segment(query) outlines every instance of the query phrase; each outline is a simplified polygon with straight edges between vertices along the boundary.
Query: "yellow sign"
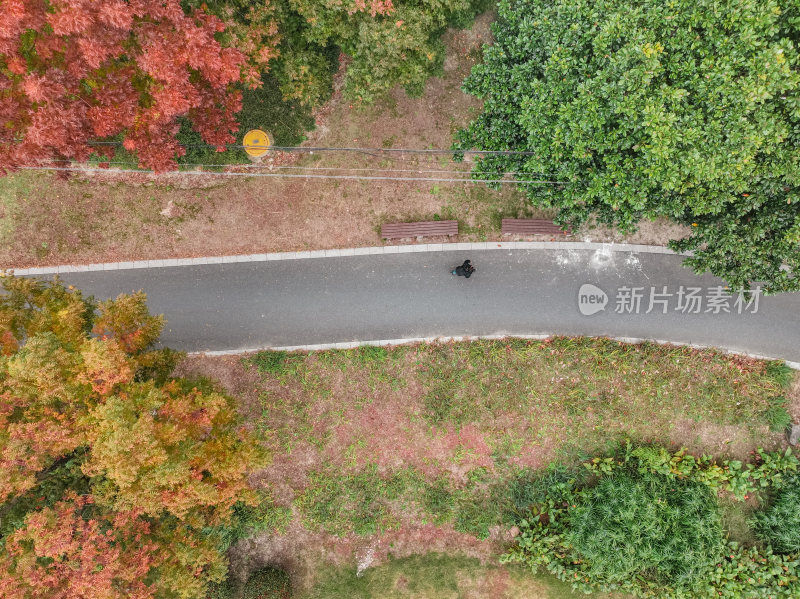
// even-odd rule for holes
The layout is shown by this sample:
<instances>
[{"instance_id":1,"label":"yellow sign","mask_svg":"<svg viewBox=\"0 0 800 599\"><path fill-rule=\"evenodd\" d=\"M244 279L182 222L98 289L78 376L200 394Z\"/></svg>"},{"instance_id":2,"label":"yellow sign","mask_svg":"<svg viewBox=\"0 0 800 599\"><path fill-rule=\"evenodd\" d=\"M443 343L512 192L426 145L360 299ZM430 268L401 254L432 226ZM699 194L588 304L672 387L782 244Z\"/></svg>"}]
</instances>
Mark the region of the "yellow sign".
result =
<instances>
[{"instance_id":1,"label":"yellow sign","mask_svg":"<svg viewBox=\"0 0 800 599\"><path fill-rule=\"evenodd\" d=\"M268 134L261 130L255 129L247 132L244 137L243 142L244 148L248 155L255 157L260 157L264 155L271 144Z\"/></svg>"}]
</instances>

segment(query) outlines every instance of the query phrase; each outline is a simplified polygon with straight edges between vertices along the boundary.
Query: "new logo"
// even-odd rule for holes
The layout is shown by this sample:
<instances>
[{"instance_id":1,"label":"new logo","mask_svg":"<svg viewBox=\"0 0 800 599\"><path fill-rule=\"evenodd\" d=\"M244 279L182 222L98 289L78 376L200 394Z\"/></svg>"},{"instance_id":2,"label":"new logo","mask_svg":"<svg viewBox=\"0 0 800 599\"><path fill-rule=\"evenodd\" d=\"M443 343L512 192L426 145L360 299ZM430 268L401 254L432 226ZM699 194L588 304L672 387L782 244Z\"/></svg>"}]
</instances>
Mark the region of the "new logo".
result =
<instances>
[{"instance_id":1,"label":"new logo","mask_svg":"<svg viewBox=\"0 0 800 599\"><path fill-rule=\"evenodd\" d=\"M600 311L604 310L608 302L608 296L603 290L591 284L582 284L579 290L578 297L578 306L581 313L586 316L592 315Z\"/></svg>"}]
</instances>

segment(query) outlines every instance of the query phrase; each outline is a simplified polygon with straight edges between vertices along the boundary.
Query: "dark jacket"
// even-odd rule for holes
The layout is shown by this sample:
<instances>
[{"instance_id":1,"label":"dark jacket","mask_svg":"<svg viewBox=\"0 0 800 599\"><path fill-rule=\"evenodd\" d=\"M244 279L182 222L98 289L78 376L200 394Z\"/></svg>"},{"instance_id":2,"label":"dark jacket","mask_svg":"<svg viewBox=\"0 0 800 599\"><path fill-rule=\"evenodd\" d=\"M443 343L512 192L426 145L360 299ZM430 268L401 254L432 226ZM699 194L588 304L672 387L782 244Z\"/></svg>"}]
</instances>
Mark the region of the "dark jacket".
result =
<instances>
[{"instance_id":1,"label":"dark jacket","mask_svg":"<svg viewBox=\"0 0 800 599\"><path fill-rule=\"evenodd\" d=\"M471 265L470 260L465 260L463 264L457 267L456 267L455 271L458 276L463 276L468 279L476 269Z\"/></svg>"}]
</instances>

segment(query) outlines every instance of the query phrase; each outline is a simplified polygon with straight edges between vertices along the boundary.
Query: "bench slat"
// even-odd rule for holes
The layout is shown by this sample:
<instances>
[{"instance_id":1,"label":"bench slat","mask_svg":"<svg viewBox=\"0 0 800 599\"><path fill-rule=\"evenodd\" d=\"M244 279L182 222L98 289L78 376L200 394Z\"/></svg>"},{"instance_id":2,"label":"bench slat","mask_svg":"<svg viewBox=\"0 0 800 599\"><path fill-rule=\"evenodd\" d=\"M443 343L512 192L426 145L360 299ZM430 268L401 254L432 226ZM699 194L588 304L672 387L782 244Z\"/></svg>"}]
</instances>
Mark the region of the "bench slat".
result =
<instances>
[{"instance_id":1,"label":"bench slat","mask_svg":"<svg viewBox=\"0 0 800 599\"><path fill-rule=\"evenodd\" d=\"M550 220L544 219L502 219L502 225L501 230L503 234L521 233L522 234L570 234L569 230L564 231L557 225Z\"/></svg>"},{"instance_id":2,"label":"bench slat","mask_svg":"<svg viewBox=\"0 0 800 599\"><path fill-rule=\"evenodd\" d=\"M412 226L384 226L383 228L387 230L451 230L454 228L450 226L432 225L416 225Z\"/></svg>"},{"instance_id":3,"label":"bench slat","mask_svg":"<svg viewBox=\"0 0 800 599\"><path fill-rule=\"evenodd\" d=\"M385 238L396 238L422 236L449 235L458 235L458 221L419 221L421 222L403 223L392 223L384 224L381 229L381 235Z\"/></svg>"}]
</instances>

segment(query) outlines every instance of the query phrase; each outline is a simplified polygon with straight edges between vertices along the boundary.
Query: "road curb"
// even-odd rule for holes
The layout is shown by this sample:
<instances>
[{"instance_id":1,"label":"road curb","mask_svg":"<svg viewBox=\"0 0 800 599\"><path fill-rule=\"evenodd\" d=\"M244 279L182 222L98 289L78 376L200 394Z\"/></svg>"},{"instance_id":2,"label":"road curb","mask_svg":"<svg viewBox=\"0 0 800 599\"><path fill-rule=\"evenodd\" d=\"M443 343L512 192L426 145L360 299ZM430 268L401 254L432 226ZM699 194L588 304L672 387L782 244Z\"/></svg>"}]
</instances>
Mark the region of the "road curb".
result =
<instances>
[{"instance_id":1,"label":"road curb","mask_svg":"<svg viewBox=\"0 0 800 599\"><path fill-rule=\"evenodd\" d=\"M479 251L492 250L533 250L627 252L680 255L666 247L647 245L586 242L477 242L463 243L452 243L396 245L292 252L260 253L256 254L187 258L112 262L83 265L68 264L44 267L19 268L7 267L0 268L0 272L8 272L20 276L64 274L70 273L149 268L157 268L272 261L310 259L337 258L355 256L425 252Z\"/></svg>"},{"instance_id":2,"label":"road curb","mask_svg":"<svg viewBox=\"0 0 800 599\"><path fill-rule=\"evenodd\" d=\"M187 355L210 356L224 356L243 355L267 350L274 351L321 351L335 349L350 349L362 346L389 346L406 345L418 343L441 343L478 340L497 340L511 338L537 340L545 340L559 335L551 333L527 335L523 334L518 335L503 333L488 335L438 336L377 340L340 342L321 344L286 346L270 346L255 348L245 348L233 350L205 351L191 352ZM609 339L632 344L637 344L648 342L664 345L670 345L700 349L716 349L728 354L764 360L775 360L785 362L790 368L800 371L800 363L762 355L744 352L722 347L692 343L684 343L666 340L629 337L599 336L587 336L591 338Z\"/></svg>"}]
</instances>

